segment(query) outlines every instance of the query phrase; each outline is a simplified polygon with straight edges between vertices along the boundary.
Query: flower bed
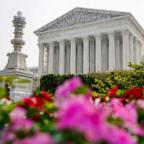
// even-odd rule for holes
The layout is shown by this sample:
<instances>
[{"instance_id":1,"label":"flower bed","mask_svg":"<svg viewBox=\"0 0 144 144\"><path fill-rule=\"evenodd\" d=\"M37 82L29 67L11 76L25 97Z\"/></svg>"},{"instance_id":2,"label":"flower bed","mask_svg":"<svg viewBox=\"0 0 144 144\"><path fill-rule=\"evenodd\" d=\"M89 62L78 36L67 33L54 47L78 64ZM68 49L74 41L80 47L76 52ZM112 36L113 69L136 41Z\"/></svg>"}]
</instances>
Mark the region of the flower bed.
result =
<instances>
[{"instance_id":1,"label":"flower bed","mask_svg":"<svg viewBox=\"0 0 144 144\"><path fill-rule=\"evenodd\" d=\"M94 92L82 83L78 76L73 78L64 82L64 84L60 85L57 89L54 96L51 94L44 91L37 90L34 96L30 98L26 98L21 101L14 103L15 102L10 103L5 100L0 105L0 144L138 144L144 144L144 87L132 87L124 91L120 86L115 86L111 89L104 95L99 93Z\"/></svg>"}]
</instances>

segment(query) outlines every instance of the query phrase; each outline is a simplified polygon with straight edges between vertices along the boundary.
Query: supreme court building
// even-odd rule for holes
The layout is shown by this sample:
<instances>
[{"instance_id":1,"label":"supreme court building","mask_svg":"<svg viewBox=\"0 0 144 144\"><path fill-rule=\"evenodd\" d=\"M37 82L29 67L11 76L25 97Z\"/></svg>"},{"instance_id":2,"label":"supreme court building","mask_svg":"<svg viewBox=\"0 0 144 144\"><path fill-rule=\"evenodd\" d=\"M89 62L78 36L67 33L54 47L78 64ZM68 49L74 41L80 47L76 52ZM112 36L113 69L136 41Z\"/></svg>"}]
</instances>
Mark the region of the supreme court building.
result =
<instances>
[{"instance_id":1,"label":"supreme court building","mask_svg":"<svg viewBox=\"0 0 144 144\"><path fill-rule=\"evenodd\" d=\"M71 73L76 74L96 72L112 71L113 70L129 69L128 62L136 63L136 64L140 63L142 56L142 52L144 49L144 30L132 15L132 14L126 12L122 12L102 10L91 9L83 8L74 8L72 10L46 25L35 31L35 33L38 37L39 55L39 73L43 74L58 73L62 74Z\"/></svg>"}]
</instances>

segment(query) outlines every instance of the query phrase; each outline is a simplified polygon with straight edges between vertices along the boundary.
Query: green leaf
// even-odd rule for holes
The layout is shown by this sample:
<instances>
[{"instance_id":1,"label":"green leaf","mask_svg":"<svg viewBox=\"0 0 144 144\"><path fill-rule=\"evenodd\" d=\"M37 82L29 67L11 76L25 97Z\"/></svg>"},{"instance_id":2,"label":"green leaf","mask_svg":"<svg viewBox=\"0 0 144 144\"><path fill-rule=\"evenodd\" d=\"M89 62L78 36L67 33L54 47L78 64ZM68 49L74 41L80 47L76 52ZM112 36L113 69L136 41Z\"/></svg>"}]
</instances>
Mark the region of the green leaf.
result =
<instances>
[{"instance_id":1,"label":"green leaf","mask_svg":"<svg viewBox=\"0 0 144 144\"><path fill-rule=\"evenodd\" d=\"M2 88L1 86L0 88L0 99L4 97L5 95L6 97L6 89Z\"/></svg>"},{"instance_id":2,"label":"green leaf","mask_svg":"<svg viewBox=\"0 0 144 144\"><path fill-rule=\"evenodd\" d=\"M79 87L73 92L76 94L87 94L89 88L86 86L84 85Z\"/></svg>"},{"instance_id":3,"label":"green leaf","mask_svg":"<svg viewBox=\"0 0 144 144\"><path fill-rule=\"evenodd\" d=\"M36 96L37 95L40 95L41 93L40 87L39 89L38 87L35 91Z\"/></svg>"}]
</instances>

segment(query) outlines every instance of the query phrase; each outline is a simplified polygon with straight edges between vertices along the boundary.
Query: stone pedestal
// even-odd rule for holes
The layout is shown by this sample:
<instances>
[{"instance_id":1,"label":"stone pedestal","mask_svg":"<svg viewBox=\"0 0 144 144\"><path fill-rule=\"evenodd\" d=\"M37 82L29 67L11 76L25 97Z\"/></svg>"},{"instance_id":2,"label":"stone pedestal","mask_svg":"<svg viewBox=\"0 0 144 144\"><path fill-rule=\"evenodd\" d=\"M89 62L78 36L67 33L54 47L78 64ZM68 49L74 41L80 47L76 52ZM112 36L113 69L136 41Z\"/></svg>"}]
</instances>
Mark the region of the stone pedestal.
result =
<instances>
[{"instance_id":1,"label":"stone pedestal","mask_svg":"<svg viewBox=\"0 0 144 144\"><path fill-rule=\"evenodd\" d=\"M0 71L0 75L5 76L15 76L16 78L16 80L14 80L12 86L10 86L10 98L15 101L22 99L22 98L31 96L33 91L33 84L34 74L31 72L27 70L13 69L6 69L8 68L4 69L3 71Z\"/></svg>"},{"instance_id":2,"label":"stone pedestal","mask_svg":"<svg viewBox=\"0 0 144 144\"><path fill-rule=\"evenodd\" d=\"M20 77L18 78L25 80L29 80L27 82L23 83L18 82L14 81L14 85L11 87L10 91L10 95L11 99L13 99L15 101L19 100L25 97L28 97L32 95L32 92L33 88L32 90L33 80L31 79L26 78L28 77Z\"/></svg>"},{"instance_id":3,"label":"stone pedestal","mask_svg":"<svg viewBox=\"0 0 144 144\"><path fill-rule=\"evenodd\" d=\"M11 52L13 53L8 53L7 56L9 57L7 67L6 65L6 69L11 69L15 68L23 70L26 70L27 69L26 62L27 55L24 54L20 52Z\"/></svg>"},{"instance_id":4,"label":"stone pedestal","mask_svg":"<svg viewBox=\"0 0 144 144\"><path fill-rule=\"evenodd\" d=\"M11 40L12 45L13 43L14 51L11 53L9 53L7 54L8 58L8 62L4 70L0 71L0 75L9 76L15 76L16 78L13 82L12 86L10 86L10 96L12 100L16 101L21 99L32 95L33 88L33 84L34 74L27 69L26 63L26 59L27 55L23 54L21 50L22 50L22 47L25 43L22 38L23 34L23 30L26 23L25 20L25 18L23 17L21 12L18 12L16 16L14 16L14 20L12 21L15 29L14 34L14 39Z\"/></svg>"}]
</instances>

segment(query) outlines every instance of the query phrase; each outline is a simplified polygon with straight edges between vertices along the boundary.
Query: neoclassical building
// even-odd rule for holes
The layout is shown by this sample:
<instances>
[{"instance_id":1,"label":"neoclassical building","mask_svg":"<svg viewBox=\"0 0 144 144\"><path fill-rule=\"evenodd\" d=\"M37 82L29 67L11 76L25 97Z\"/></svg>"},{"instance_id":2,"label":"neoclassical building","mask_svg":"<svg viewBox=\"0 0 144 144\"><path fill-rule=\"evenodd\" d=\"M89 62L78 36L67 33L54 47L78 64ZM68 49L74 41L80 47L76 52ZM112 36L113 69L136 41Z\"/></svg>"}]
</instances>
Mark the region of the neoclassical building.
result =
<instances>
[{"instance_id":1,"label":"neoclassical building","mask_svg":"<svg viewBox=\"0 0 144 144\"><path fill-rule=\"evenodd\" d=\"M71 73L77 74L84 73L99 72L116 70L125 69L129 69L128 62L136 63L136 64L140 63L140 62L144 48L144 30L132 15L132 14L126 12L122 12L102 10L91 9L83 8L75 8L53 21L47 24L34 32L38 36L39 56L39 73L43 74L58 73L62 74Z\"/></svg>"}]
</instances>

